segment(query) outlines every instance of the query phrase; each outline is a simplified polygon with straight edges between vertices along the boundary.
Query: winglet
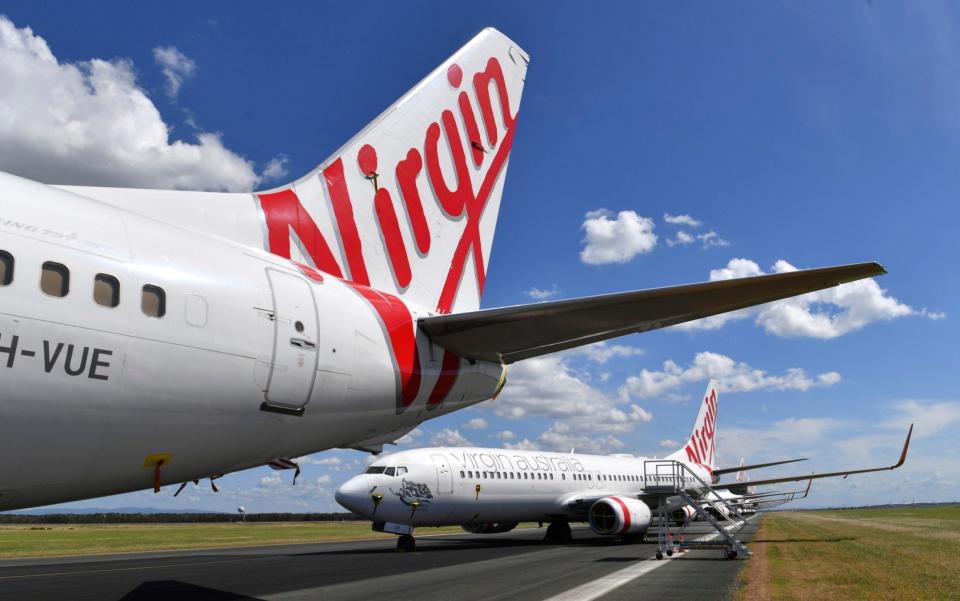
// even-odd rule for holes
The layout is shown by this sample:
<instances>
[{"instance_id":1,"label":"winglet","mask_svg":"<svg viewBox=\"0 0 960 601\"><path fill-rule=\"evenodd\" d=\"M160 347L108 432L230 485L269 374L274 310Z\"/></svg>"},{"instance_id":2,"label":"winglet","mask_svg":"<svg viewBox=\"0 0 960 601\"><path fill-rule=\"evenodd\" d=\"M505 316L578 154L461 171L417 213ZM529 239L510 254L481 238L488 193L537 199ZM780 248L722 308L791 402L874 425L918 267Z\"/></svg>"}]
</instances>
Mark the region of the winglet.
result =
<instances>
[{"instance_id":1,"label":"winglet","mask_svg":"<svg viewBox=\"0 0 960 601\"><path fill-rule=\"evenodd\" d=\"M908 449L912 434L914 424L911 424L909 430L898 462L894 465L890 467L891 470L899 467L903 465L907 457Z\"/></svg>"}]
</instances>

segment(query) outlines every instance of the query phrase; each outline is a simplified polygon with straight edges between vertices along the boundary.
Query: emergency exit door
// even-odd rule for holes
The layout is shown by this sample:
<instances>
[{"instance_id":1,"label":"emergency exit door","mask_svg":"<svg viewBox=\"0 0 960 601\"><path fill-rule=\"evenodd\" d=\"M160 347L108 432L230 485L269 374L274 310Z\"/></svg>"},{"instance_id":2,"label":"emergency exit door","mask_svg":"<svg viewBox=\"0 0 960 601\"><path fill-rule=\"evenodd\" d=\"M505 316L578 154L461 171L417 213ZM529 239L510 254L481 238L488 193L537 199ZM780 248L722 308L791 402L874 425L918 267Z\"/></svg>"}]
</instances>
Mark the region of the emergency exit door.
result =
<instances>
[{"instance_id":1,"label":"emergency exit door","mask_svg":"<svg viewBox=\"0 0 960 601\"><path fill-rule=\"evenodd\" d=\"M274 303L273 321L274 325L274 342L270 373L265 393L265 401L261 406L262 410L298 415L302 415L309 400L315 382L318 357L318 321L317 310L311 285L302 277L271 269L266 269L272 291Z\"/></svg>"},{"instance_id":2,"label":"emergency exit door","mask_svg":"<svg viewBox=\"0 0 960 601\"><path fill-rule=\"evenodd\" d=\"M431 456L436 467L438 480L437 485L437 492L440 494L449 494L453 492L452 472L447 460L442 454L433 454Z\"/></svg>"}]
</instances>

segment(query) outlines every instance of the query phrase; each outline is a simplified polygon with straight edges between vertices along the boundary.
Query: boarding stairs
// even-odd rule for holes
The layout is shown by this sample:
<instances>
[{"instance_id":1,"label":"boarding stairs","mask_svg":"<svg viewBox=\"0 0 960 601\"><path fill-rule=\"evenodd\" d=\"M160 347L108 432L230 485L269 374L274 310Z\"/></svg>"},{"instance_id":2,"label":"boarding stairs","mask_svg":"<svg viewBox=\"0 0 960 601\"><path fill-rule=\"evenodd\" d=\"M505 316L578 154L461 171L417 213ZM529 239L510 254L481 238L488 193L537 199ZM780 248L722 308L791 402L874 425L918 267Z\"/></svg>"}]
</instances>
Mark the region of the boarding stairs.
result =
<instances>
[{"instance_id":1,"label":"boarding stairs","mask_svg":"<svg viewBox=\"0 0 960 601\"><path fill-rule=\"evenodd\" d=\"M657 524L658 560L665 553L672 556L675 545L682 549L721 549L726 551L728 558L747 557L753 555L742 542L733 535L747 524L746 520L736 514L718 493L683 462L672 460L649 460L644 462L644 494L658 497L657 514ZM669 497L680 497L688 505L695 508L695 512L687 518L676 532L671 532L667 509ZM720 540L685 541L684 534L689 525L701 516L719 533ZM715 514L708 511L712 508Z\"/></svg>"}]
</instances>

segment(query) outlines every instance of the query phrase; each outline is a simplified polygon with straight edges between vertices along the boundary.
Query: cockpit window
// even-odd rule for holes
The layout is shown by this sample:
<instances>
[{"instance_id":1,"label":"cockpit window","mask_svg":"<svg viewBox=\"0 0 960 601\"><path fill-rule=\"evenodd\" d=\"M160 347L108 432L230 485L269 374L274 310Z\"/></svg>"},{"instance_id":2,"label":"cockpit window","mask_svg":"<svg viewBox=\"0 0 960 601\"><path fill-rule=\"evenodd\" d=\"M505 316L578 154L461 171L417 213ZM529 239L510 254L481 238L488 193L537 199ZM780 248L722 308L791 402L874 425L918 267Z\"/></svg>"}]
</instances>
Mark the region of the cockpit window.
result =
<instances>
[{"instance_id":1,"label":"cockpit window","mask_svg":"<svg viewBox=\"0 0 960 601\"><path fill-rule=\"evenodd\" d=\"M401 466L396 468L396 474L397 476L401 476L405 475L408 471L406 467Z\"/></svg>"},{"instance_id":2,"label":"cockpit window","mask_svg":"<svg viewBox=\"0 0 960 601\"><path fill-rule=\"evenodd\" d=\"M368 474L379 474L384 473L386 468L383 466L369 466L365 473Z\"/></svg>"},{"instance_id":3,"label":"cockpit window","mask_svg":"<svg viewBox=\"0 0 960 601\"><path fill-rule=\"evenodd\" d=\"M385 475L390 476L395 476L396 469L393 467L389 467L384 470Z\"/></svg>"}]
</instances>

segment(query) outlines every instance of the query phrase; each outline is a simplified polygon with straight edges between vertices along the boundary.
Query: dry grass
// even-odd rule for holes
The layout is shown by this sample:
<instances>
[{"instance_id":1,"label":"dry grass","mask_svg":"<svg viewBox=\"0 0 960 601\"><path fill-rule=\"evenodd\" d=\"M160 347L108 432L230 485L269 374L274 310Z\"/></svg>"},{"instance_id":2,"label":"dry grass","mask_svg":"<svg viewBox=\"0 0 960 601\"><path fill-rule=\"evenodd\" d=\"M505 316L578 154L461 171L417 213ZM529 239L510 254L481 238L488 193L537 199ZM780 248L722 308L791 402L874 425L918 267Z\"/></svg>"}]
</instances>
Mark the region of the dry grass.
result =
<instances>
[{"instance_id":1,"label":"dry grass","mask_svg":"<svg viewBox=\"0 0 960 601\"><path fill-rule=\"evenodd\" d=\"M173 524L89 525L32 525L0 526L0 558L39 556L102 554L107 553L229 547L320 542L361 539L382 538L386 544L392 544L393 535L373 532L369 522L298 522L290 523ZM419 535L463 531L458 527L417 529Z\"/></svg>"},{"instance_id":2,"label":"dry grass","mask_svg":"<svg viewBox=\"0 0 960 601\"><path fill-rule=\"evenodd\" d=\"M960 507L949 508L899 509L776 513L766 515L751 546L754 556L742 569L735 598L741 601L769 600L848 599L878 600L887 599L960 599Z\"/></svg>"}]
</instances>

